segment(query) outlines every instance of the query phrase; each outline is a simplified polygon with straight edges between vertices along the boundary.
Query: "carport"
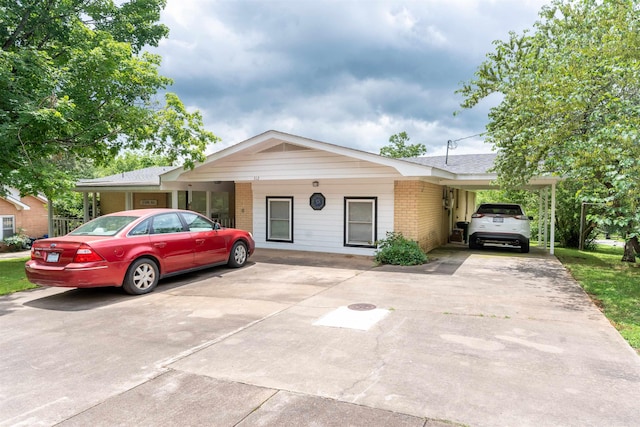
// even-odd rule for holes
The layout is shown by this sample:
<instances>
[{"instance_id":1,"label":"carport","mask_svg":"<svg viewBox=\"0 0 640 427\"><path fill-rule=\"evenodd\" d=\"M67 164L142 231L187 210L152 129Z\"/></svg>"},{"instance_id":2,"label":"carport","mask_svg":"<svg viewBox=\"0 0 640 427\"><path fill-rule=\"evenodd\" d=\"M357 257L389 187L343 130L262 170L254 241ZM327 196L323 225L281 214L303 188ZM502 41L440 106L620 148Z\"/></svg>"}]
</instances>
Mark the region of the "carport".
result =
<instances>
[{"instance_id":1,"label":"carport","mask_svg":"<svg viewBox=\"0 0 640 427\"><path fill-rule=\"evenodd\" d=\"M408 160L428 166L435 167L446 171L455 174L454 179L446 178L440 179L439 184L450 189L457 189L469 191L494 190L501 189L496 183L498 177L496 173L487 172L492 168L496 154L479 154L477 155L423 157ZM555 215L556 201L556 185L563 178L555 176L544 176L540 177L533 177L523 189L539 193L538 246L545 248L549 246L549 253L554 255L555 227L556 219Z\"/></svg>"}]
</instances>

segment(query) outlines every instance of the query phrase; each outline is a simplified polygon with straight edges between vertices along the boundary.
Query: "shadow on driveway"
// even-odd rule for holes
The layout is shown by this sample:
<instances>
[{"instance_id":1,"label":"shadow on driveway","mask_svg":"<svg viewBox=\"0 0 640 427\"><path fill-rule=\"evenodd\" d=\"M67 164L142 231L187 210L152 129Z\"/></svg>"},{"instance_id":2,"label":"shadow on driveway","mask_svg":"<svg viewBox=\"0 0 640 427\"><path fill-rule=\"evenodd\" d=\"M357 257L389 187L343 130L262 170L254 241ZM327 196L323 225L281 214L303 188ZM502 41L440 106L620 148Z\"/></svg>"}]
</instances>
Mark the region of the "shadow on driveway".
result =
<instances>
[{"instance_id":1,"label":"shadow on driveway","mask_svg":"<svg viewBox=\"0 0 640 427\"><path fill-rule=\"evenodd\" d=\"M216 278L221 278L227 273L237 270L226 266L219 266L190 273L174 276L161 280L155 290L151 293L137 296L126 294L121 287L77 288L70 288L66 291L26 302L23 305L35 308L58 311L82 311L95 309L130 300L133 298L142 299L153 294L161 294L194 283L204 280ZM245 267L255 264L255 262L248 262Z\"/></svg>"}]
</instances>

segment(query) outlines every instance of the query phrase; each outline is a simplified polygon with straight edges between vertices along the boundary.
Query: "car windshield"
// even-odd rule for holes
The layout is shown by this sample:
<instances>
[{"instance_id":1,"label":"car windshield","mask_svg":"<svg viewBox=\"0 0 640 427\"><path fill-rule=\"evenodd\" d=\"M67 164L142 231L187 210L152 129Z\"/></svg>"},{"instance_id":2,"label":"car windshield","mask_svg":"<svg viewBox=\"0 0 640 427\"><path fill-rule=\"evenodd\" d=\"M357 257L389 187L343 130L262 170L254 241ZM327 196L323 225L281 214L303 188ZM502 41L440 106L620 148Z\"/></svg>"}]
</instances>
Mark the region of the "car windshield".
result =
<instances>
[{"instance_id":1,"label":"car windshield","mask_svg":"<svg viewBox=\"0 0 640 427\"><path fill-rule=\"evenodd\" d=\"M104 216L95 219L81 226L70 233L70 235L84 235L107 236L113 236L133 221L139 218L135 216Z\"/></svg>"}]
</instances>

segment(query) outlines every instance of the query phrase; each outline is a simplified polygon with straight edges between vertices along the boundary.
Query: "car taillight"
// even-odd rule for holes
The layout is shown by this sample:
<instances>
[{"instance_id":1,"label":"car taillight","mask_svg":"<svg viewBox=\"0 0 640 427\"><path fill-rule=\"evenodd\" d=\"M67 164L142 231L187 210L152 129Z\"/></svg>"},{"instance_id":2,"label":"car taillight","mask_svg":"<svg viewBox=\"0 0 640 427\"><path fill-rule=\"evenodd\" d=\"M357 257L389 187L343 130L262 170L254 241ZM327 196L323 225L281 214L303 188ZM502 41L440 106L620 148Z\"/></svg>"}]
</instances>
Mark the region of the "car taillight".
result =
<instances>
[{"instance_id":1,"label":"car taillight","mask_svg":"<svg viewBox=\"0 0 640 427\"><path fill-rule=\"evenodd\" d=\"M104 259L91 248L87 245L82 245L76 252L73 261L75 263L83 263L90 262L103 261Z\"/></svg>"},{"instance_id":2,"label":"car taillight","mask_svg":"<svg viewBox=\"0 0 640 427\"><path fill-rule=\"evenodd\" d=\"M484 217L484 214L476 213L475 213L470 217L475 218L480 218Z\"/></svg>"},{"instance_id":3,"label":"car taillight","mask_svg":"<svg viewBox=\"0 0 640 427\"><path fill-rule=\"evenodd\" d=\"M529 220L529 218L525 215L515 215L514 218L520 220Z\"/></svg>"},{"instance_id":4,"label":"car taillight","mask_svg":"<svg viewBox=\"0 0 640 427\"><path fill-rule=\"evenodd\" d=\"M42 252L34 247L32 247L31 250L31 258L32 260L37 259L43 259L43 255Z\"/></svg>"}]
</instances>

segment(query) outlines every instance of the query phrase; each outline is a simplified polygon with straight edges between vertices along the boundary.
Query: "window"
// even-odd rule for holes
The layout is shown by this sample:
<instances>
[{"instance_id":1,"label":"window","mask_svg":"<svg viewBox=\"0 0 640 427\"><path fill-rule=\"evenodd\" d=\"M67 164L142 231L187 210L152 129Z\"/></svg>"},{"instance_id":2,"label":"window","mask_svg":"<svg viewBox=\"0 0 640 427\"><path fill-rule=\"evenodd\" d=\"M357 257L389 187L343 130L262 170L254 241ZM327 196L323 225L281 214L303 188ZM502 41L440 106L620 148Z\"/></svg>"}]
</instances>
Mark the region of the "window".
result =
<instances>
[{"instance_id":1,"label":"window","mask_svg":"<svg viewBox=\"0 0 640 427\"><path fill-rule=\"evenodd\" d=\"M217 192L211 194L210 205L211 217L215 219L221 220L229 218L229 192Z\"/></svg>"},{"instance_id":2,"label":"window","mask_svg":"<svg viewBox=\"0 0 640 427\"><path fill-rule=\"evenodd\" d=\"M207 206L207 191L191 191L191 198L189 201L189 210L191 210L199 213L205 215Z\"/></svg>"},{"instance_id":3,"label":"window","mask_svg":"<svg viewBox=\"0 0 640 427\"><path fill-rule=\"evenodd\" d=\"M183 232L183 227L182 223L180 219L176 213L170 213L166 214L162 214L158 215L153 218L153 234L162 234L179 232Z\"/></svg>"},{"instance_id":4,"label":"window","mask_svg":"<svg viewBox=\"0 0 640 427\"><path fill-rule=\"evenodd\" d=\"M354 246L375 247L375 243L377 239L377 198L345 198L345 227L344 234L345 246Z\"/></svg>"},{"instance_id":5,"label":"window","mask_svg":"<svg viewBox=\"0 0 640 427\"><path fill-rule=\"evenodd\" d=\"M200 216L193 213L186 212L181 214L187 224L189 231L196 232L207 231L214 230L214 224L210 222L205 218Z\"/></svg>"},{"instance_id":6,"label":"window","mask_svg":"<svg viewBox=\"0 0 640 427\"><path fill-rule=\"evenodd\" d=\"M90 235L109 236L113 236L129 224L138 219L138 217L132 216L101 216L79 227L70 233L72 235Z\"/></svg>"},{"instance_id":7,"label":"window","mask_svg":"<svg viewBox=\"0 0 640 427\"><path fill-rule=\"evenodd\" d=\"M0 239L5 239L14 235L15 233L15 225L13 216L2 216L2 227L0 231Z\"/></svg>"},{"instance_id":8,"label":"window","mask_svg":"<svg viewBox=\"0 0 640 427\"><path fill-rule=\"evenodd\" d=\"M149 234L150 226L150 220L148 219L142 222L134 227L129 233L129 236L134 236L147 235Z\"/></svg>"},{"instance_id":9,"label":"window","mask_svg":"<svg viewBox=\"0 0 640 427\"><path fill-rule=\"evenodd\" d=\"M293 242L293 197L267 197L267 241L274 241Z\"/></svg>"}]
</instances>

